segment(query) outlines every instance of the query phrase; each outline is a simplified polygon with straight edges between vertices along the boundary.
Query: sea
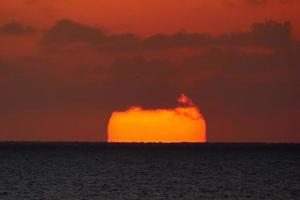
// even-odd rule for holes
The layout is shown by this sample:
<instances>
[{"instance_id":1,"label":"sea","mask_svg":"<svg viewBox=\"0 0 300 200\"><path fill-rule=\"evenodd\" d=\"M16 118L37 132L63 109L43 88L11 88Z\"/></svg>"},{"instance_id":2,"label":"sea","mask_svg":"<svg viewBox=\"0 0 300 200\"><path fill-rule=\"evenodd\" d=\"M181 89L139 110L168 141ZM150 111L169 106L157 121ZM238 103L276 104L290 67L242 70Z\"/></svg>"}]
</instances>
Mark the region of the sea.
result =
<instances>
[{"instance_id":1,"label":"sea","mask_svg":"<svg viewBox=\"0 0 300 200\"><path fill-rule=\"evenodd\" d=\"M276 200L281 199L288 200L300 200L300 144L226 144L216 143L194 144L189 143L167 144L156 143L150 144L134 143L59 143L1 142L0 147L0 200L78 200L126 199L130 200L139 199L231 199L265 199Z\"/></svg>"}]
</instances>

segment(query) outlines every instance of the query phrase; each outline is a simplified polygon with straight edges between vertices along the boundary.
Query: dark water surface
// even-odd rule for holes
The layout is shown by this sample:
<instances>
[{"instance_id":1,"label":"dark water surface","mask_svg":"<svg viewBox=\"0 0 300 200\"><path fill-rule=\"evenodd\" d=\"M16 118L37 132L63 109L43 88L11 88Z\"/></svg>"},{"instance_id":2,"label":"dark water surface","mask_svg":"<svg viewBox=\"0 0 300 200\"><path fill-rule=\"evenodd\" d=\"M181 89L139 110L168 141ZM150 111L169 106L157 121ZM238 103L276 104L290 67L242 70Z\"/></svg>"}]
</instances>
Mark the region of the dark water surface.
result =
<instances>
[{"instance_id":1,"label":"dark water surface","mask_svg":"<svg viewBox=\"0 0 300 200\"><path fill-rule=\"evenodd\" d=\"M95 143L0 143L0 200L18 199L23 200L30 199L71 199L189 199L300 199L300 145L292 144L174 144L117 144Z\"/></svg>"}]
</instances>

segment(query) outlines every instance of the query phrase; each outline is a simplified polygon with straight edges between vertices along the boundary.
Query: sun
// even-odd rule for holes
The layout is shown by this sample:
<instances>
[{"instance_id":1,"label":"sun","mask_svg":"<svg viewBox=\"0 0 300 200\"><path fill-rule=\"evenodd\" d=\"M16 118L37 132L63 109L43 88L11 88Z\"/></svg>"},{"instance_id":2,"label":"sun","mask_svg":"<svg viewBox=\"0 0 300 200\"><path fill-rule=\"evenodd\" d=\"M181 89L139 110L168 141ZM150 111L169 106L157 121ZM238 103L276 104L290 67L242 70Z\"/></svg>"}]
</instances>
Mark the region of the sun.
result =
<instances>
[{"instance_id":1,"label":"sun","mask_svg":"<svg viewBox=\"0 0 300 200\"><path fill-rule=\"evenodd\" d=\"M110 118L108 126L108 142L146 142L144 143L153 142L173 143L184 142L206 142L206 125L203 117L199 110L188 97L182 94L178 100L180 106L170 109L158 109L148 110L137 107L133 107L125 111L117 112L113 112Z\"/></svg>"}]
</instances>

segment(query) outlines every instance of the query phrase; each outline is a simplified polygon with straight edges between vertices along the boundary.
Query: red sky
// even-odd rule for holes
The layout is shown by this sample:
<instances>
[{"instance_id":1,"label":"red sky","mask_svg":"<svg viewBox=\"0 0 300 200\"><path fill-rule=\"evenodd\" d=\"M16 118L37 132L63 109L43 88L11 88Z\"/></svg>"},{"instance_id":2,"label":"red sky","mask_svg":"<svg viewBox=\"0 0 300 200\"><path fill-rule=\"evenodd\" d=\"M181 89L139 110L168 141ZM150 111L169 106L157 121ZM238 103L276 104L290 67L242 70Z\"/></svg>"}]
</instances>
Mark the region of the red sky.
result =
<instances>
[{"instance_id":1,"label":"red sky","mask_svg":"<svg viewBox=\"0 0 300 200\"><path fill-rule=\"evenodd\" d=\"M264 2L260 0L189 0L185 1L177 0L156 1L148 0L91 0L87 1L83 0L13 0L9 1L1 1L0 4L1 9L0 22L5 23L9 21L21 21L27 24L36 25L43 28L47 28L57 20L63 18L68 18L91 25L103 27L109 31L114 32L134 32L140 34L151 34L159 32L170 33L183 30L194 32L222 33L224 32L246 30L254 22L272 19L277 21L288 20L294 24L295 32L298 36L300 33L300 29L297 23L300 19L298 12L300 7L300 2L296 0L270 0L265 3L252 3L255 2Z\"/></svg>"},{"instance_id":2,"label":"red sky","mask_svg":"<svg viewBox=\"0 0 300 200\"><path fill-rule=\"evenodd\" d=\"M172 107L179 93L187 93L200 108L207 122L208 142L300 142L299 123L299 97L300 47L299 43L300 33L300 0L191 0L183 1L179 0L165 1L135 0L12 0L0 2L0 102L0 140L33 140L102 141L106 139L106 131L108 118L113 111L125 109L133 105L149 108L165 108Z\"/></svg>"}]
</instances>

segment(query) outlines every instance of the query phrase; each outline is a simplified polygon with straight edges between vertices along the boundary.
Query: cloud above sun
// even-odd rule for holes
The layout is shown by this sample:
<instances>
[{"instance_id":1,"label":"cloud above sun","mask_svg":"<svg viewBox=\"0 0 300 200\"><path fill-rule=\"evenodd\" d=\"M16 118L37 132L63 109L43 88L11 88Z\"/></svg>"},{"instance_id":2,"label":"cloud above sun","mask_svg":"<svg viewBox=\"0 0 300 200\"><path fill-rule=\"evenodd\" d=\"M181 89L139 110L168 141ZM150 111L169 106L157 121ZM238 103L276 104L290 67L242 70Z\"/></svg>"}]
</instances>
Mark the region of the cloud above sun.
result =
<instances>
[{"instance_id":1,"label":"cloud above sun","mask_svg":"<svg viewBox=\"0 0 300 200\"><path fill-rule=\"evenodd\" d=\"M157 34L142 38L132 33L111 35L98 28L81 24L68 19L59 20L50 30L49 29L41 40L40 44L42 48L54 51L73 44L80 44L85 45L97 51L104 52L144 51L163 50L175 48L202 48L210 45L219 46L233 45L243 47L243 46L276 47L284 47L289 44L292 39L292 28L290 23L286 21L282 23L274 21L268 21L261 23L254 23L249 31L245 32L239 32L227 34L223 34L219 36L213 36L206 33L196 33L178 32L171 35L161 34Z\"/></svg>"}]
</instances>

